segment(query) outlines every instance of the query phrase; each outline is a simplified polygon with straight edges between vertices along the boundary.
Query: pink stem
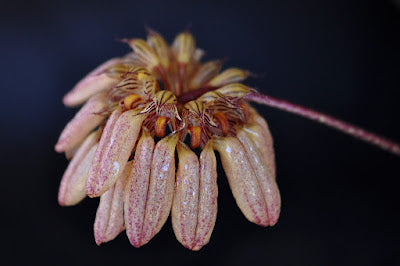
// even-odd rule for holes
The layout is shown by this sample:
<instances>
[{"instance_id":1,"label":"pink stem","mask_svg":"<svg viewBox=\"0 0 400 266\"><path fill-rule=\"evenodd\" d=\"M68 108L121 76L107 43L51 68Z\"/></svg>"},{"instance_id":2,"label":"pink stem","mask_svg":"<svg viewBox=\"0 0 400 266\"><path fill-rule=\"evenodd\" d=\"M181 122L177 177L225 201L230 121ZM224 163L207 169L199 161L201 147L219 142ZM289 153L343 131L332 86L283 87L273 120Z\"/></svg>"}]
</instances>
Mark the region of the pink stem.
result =
<instances>
[{"instance_id":1,"label":"pink stem","mask_svg":"<svg viewBox=\"0 0 400 266\"><path fill-rule=\"evenodd\" d=\"M262 104L279 109L302 116L326 125L345 133L362 140L368 143L375 145L396 155L400 156L400 145L385 138L375 134L367 131L348 123L322 113L282 100L265 95L257 93L251 93L246 96L246 99L257 103Z\"/></svg>"}]
</instances>

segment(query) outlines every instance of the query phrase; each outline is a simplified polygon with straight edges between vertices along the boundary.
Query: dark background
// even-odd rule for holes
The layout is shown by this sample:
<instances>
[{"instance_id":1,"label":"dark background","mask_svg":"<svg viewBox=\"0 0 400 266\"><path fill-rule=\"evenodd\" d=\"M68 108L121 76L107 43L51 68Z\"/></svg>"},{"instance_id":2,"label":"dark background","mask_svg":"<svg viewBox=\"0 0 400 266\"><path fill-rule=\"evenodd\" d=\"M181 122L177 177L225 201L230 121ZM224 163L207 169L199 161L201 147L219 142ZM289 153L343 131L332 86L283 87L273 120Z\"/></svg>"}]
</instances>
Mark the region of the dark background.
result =
<instances>
[{"instance_id":1,"label":"dark background","mask_svg":"<svg viewBox=\"0 0 400 266\"><path fill-rule=\"evenodd\" d=\"M61 208L57 202L58 185L67 163L65 156L54 152L53 147L63 127L77 110L64 108L61 98L82 77L97 65L111 57L125 54L130 49L114 39L125 37L145 37L144 24L153 27L171 41L177 33L189 27L197 39L197 44L208 52L206 59L229 57L226 66L239 66L259 74L259 78L248 80L247 84L258 87L260 91L326 112L396 140L400 141L399 113L400 55L400 8L394 1L279 1L209 1L178 2L174 1L82 1L78 3L29 1L0 2L0 75L1 93L0 116L1 180L0 207L1 214L0 265L11 265L40 263L44 265L125 265L157 264L194 265L211 264L226 265L399 265L399 247L400 227L398 185L400 158L311 121L265 107L257 106L268 121L275 139L278 179L282 197L282 212L278 224L272 228L262 228L247 221L236 206L224 175L219 178L219 214L210 243L199 252L188 251L175 240L169 219L159 234L147 245L139 249L132 247L123 232L116 240L98 247L94 241L92 227L98 200L86 200L76 207Z\"/></svg>"}]
</instances>

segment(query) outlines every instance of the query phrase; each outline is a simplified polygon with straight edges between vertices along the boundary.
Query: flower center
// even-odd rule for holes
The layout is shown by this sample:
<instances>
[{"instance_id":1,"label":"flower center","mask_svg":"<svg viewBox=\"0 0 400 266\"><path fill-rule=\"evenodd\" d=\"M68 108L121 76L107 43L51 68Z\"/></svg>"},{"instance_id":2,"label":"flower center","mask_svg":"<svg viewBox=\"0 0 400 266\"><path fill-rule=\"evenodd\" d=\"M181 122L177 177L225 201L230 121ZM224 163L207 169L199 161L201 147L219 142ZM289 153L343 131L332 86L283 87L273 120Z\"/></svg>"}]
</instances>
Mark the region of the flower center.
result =
<instances>
[{"instance_id":1,"label":"flower center","mask_svg":"<svg viewBox=\"0 0 400 266\"><path fill-rule=\"evenodd\" d=\"M203 63L199 62L203 52L196 48L193 37L187 33L181 33L170 48L158 34L150 34L147 41L136 39L124 40L132 47L134 53L126 55L123 60L107 69L107 73L120 81L108 93L108 111L111 112L119 107L121 111L136 110L138 115L145 115L143 126L147 128L152 136L162 138L166 136L168 129L175 134L179 134L180 140L184 141L187 135L190 135L190 144L193 149L204 146L212 136L234 136L237 128L247 121L248 107L243 98L252 90L238 82L246 78L249 73L240 69L232 68L219 73L222 64L222 60L214 60Z\"/></svg>"},{"instance_id":2,"label":"flower center","mask_svg":"<svg viewBox=\"0 0 400 266\"><path fill-rule=\"evenodd\" d=\"M166 76L162 78L153 74L145 68L139 67L129 68L121 66L117 66L115 71L126 71L120 74L123 78L109 93L109 107L111 111L118 107L122 111L137 110L137 114L146 114L143 124L149 131L151 135L161 138L165 137L168 130L178 134L182 141L190 134L190 146L194 149L205 145L209 139L215 135L220 136L226 136L235 135L237 127L245 123L247 119L248 107L243 98L250 90L242 84L232 83L218 88L211 86L205 86L197 88L181 86L188 80L186 75L181 74L186 72L180 67L178 73L162 71ZM165 86L162 79L166 79L171 82ZM177 84L175 87L170 84ZM162 68L158 65L157 69Z\"/></svg>"}]
</instances>

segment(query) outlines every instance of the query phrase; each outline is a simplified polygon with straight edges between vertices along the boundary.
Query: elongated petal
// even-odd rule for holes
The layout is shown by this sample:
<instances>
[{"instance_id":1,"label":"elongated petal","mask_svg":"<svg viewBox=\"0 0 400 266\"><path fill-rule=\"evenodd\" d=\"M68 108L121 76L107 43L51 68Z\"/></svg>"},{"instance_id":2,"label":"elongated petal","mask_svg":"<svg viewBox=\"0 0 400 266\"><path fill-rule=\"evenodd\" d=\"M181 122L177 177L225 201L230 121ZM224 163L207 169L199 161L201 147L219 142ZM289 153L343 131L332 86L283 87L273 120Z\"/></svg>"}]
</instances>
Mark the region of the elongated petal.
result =
<instances>
[{"instance_id":1,"label":"elongated petal","mask_svg":"<svg viewBox=\"0 0 400 266\"><path fill-rule=\"evenodd\" d=\"M265 119L261 116L252 108L249 109L250 112L249 119L249 125L245 127L248 132L253 140L257 145L262 153L264 157L267 162L267 164L272 171L274 178L276 178L276 168L273 139L267 123Z\"/></svg>"},{"instance_id":2,"label":"elongated petal","mask_svg":"<svg viewBox=\"0 0 400 266\"><path fill-rule=\"evenodd\" d=\"M178 62L186 64L190 61L195 50L195 41L192 35L188 32L183 32L176 37L172 45L172 49Z\"/></svg>"},{"instance_id":3,"label":"elongated petal","mask_svg":"<svg viewBox=\"0 0 400 266\"><path fill-rule=\"evenodd\" d=\"M89 174L86 185L86 192L89 196L97 180L97 175L99 171L100 165L104 152L109 144L112 133L116 123L122 112L118 109L115 109L107 121L105 128L104 128L98 145L89 171Z\"/></svg>"},{"instance_id":4,"label":"elongated petal","mask_svg":"<svg viewBox=\"0 0 400 266\"><path fill-rule=\"evenodd\" d=\"M221 67L222 63L220 60L215 60L206 63L201 66L197 71L191 80L189 84L190 89L191 88L198 88L203 85L212 78L218 73Z\"/></svg>"},{"instance_id":5,"label":"elongated petal","mask_svg":"<svg viewBox=\"0 0 400 266\"><path fill-rule=\"evenodd\" d=\"M176 177L176 183L174 196L171 215L172 223L176 238L183 245L187 248L191 249L195 239L198 216L199 190L199 182L200 176L199 161L196 154L192 151L183 143L178 143L177 147L179 162Z\"/></svg>"},{"instance_id":6,"label":"elongated petal","mask_svg":"<svg viewBox=\"0 0 400 266\"><path fill-rule=\"evenodd\" d=\"M132 162L127 163L122 175L117 181L113 187L111 188L101 196L99 205L97 210L96 215L94 226L94 230L95 240L98 245L102 243L107 242L114 239L124 228L124 217L123 213L124 207L124 198L125 186L132 169Z\"/></svg>"},{"instance_id":7,"label":"elongated petal","mask_svg":"<svg viewBox=\"0 0 400 266\"><path fill-rule=\"evenodd\" d=\"M208 83L208 85L214 87L218 87L226 85L226 84L240 82L248 77L249 73L248 71L243 70L236 68L229 68L222 72L216 76L211 80Z\"/></svg>"},{"instance_id":8,"label":"elongated petal","mask_svg":"<svg viewBox=\"0 0 400 266\"><path fill-rule=\"evenodd\" d=\"M152 69L160 64L160 61L155 51L151 48L147 42L141 39L131 39L127 41L138 57L138 58L148 69L152 70Z\"/></svg>"},{"instance_id":9,"label":"elongated petal","mask_svg":"<svg viewBox=\"0 0 400 266\"><path fill-rule=\"evenodd\" d=\"M59 204L63 206L69 206L74 205L81 201L86 195L85 190L85 186L86 182L89 172L90 166L94 156L95 151L97 147L96 143L97 143L99 136L99 132L94 132L88 136L83 143L79 148L71 161L68 166L62 178L59 190L58 199Z\"/></svg>"},{"instance_id":10,"label":"elongated petal","mask_svg":"<svg viewBox=\"0 0 400 266\"><path fill-rule=\"evenodd\" d=\"M266 203L255 173L249 161L244 148L238 139L231 137L215 138L215 147L218 151L220 155L222 164L230 185L234 197L238 205L242 212L248 220L257 224L265 226L269 225L269 222Z\"/></svg>"},{"instance_id":11,"label":"elongated petal","mask_svg":"<svg viewBox=\"0 0 400 266\"><path fill-rule=\"evenodd\" d=\"M228 84L216 90L216 92L220 93L225 96L240 98L241 98L247 95L251 90L250 88L240 83L230 83L232 84Z\"/></svg>"},{"instance_id":12,"label":"elongated petal","mask_svg":"<svg viewBox=\"0 0 400 266\"><path fill-rule=\"evenodd\" d=\"M97 114L103 111L106 106L107 101L106 94L98 94L90 99L79 111L75 116L66 126L62 132L56 145L54 149L58 152L62 152L66 150L70 150L77 145L94 129L105 119L105 116Z\"/></svg>"},{"instance_id":13,"label":"elongated petal","mask_svg":"<svg viewBox=\"0 0 400 266\"><path fill-rule=\"evenodd\" d=\"M91 181L86 191L90 197L94 197L99 196L113 186L115 182L122 173L136 143L136 141L141 129L141 125L145 115L137 115L137 110L131 110L126 112L125 112L120 116L115 124L111 135L109 141L103 154L97 175L94 176L96 182Z\"/></svg>"},{"instance_id":14,"label":"elongated petal","mask_svg":"<svg viewBox=\"0 0 400 266\"><path fill-rule=\"evenodd\" d=\"M281 200L280 199L280 194L274 177L271 170L268 166L263 155L260 150L255 143L251 138L247 132L247 131L241 128L237 130L237 136L240 141L243 145L247 154L250 163L253 168L256 175L259 184L263 193L265 201L267 205L267 209L269 220L269 225L274 225L277 221L279 217Z\"/></svg>"},{"instance_id":15,"label":"elongated petal","mask_svg":"<svg viewBox=\"0 0 400 266\"><path fill-rule=\"evenodd\" d=\"M164 138L158 142L154 150L151 171L146 208L145 218L143 226L141 241L141 245L143 245L150 241L152 237L158 233L166 221L170 212L172 203L175 178L175 147L178 139L176 135L172 135Z\"/></svg>"},{"instance_id":16,"label":"elongated petal","mask_svg":"<svg viewBox=\"0 0 400 266\"><path fill-rule=\"evenodd\" d=\"M221 98L221 96L237 98L241 98L247 95L251 90L250 88L242 84L238 83L231 83L212 91L203 94L199 99L205 102L212 102L216 100Z\"/></svg>"},{"instance_id":17,"label":"elongated petal","mask_svg":"<svg viewBox=\"0 0 400 266\"><path fill-rule=\"evenodd\" d=\"M137 145L133 162L133 167L126 190L125 199L124 212L127 236L133 246L137 247L141 247L141 236L145 214L147 197L149 185L151 168L152 159L154 147L155 145L153 137L144 129L143 133Z\"/></svg>"},{"instance_id":18,"label":"elongated petal","mask_svg":"<svg viewBox=\"0 0 400 266\"><path fill-rule=\"evenodd\" d=\"M121 58L112 58L99 66L85 77L81 81L77 83L73 89L64 96L63 101L65 105L70 107L80 105L92 96L102 91L110 88L119 82L120 79L118 77L107 74L109 73L104 73L107 69L121 62Z\"/></svg>"},{"instance_id":19,"label":"elongated petal","mask_svg":"<svg viewBox=\"0 0 400 266\"><path fill-rule=\"evenodd\" d=\"M169 48L166 42L162 36L158 33L154 31L150 30L147 40L150 45L158 56L160 60L162 66L166 69L168 69L169 65L169 56L170 58L169 52Z\"/></svg>"},{"instance_id":20,"label":"elongated petal","mask_svg":"<svg viewBox=\"0 0 400 266\"><path fill-rule=\"evenodd\" d=\"M199 250L203 246L208 243L216 221L217 213L217 199L218 195L217 178L217 164L211 141L203 149L200 155L200 179L199 202L197 223L195 240L191 250Z\"/></svg>"},{"instance_id":21,"label":"elongated petal","mask_svg":"<svg viewBox=\"0 0 400 266\"><path fill-rule=\"evenodd\" d=\"M192 58L194 62L199 62L204 55L205 55L205 51L199 48L196 48L193 53L193 54Z\"/></svg>"}]
</instances>

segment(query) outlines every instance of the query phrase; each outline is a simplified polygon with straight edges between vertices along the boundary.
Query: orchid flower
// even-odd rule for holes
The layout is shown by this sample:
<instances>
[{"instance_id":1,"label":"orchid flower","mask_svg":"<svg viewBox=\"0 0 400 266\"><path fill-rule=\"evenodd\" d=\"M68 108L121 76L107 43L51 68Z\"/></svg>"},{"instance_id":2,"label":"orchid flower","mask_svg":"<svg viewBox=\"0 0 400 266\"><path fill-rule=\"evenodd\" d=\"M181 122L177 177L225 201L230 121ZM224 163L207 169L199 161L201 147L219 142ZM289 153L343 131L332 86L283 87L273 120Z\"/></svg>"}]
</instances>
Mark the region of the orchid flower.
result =
<instances>
[{"instance_id":1,"label":"orchid flower","mask_svg":"<svg viewBox=\"0 0 400 266\"><path fill-rule=\"evenodd\" d=\"M221 72L222 60L200 62L204 52L196 46L193 36L188 32L179 33L170 47L161 35L149 29L147 41L140 39L123 39L134 51L124 56L108 60L80 81L63 99L64 104L71 107L83 104L80 110L64 129L55 147L56 152L64 152L71 160L61 182L58 199L60 206L76 205L87 196L100 198L94 225L95 242L99 244L112 240L124 229L131 244L136 247L146 244L159 232L170 215L174 232L178 241L188 249L198 250L208 243L217 217L217 165L215 150L220 154L221 162L237 205L248 220L262 226L274 226L278 221L281 205L280 193L277 185L273 141L268 124L249 103L251 101L294 113L327 125L391 152L400 156L400 146L384 138L327 115L259 93L255 89L240 83L249 76L250 72L237 68L229 68ZM176 152L178 160L176 165L175 158Z\"/></svg>"}]
</instances>

